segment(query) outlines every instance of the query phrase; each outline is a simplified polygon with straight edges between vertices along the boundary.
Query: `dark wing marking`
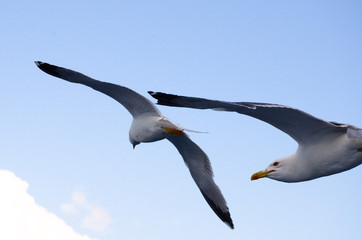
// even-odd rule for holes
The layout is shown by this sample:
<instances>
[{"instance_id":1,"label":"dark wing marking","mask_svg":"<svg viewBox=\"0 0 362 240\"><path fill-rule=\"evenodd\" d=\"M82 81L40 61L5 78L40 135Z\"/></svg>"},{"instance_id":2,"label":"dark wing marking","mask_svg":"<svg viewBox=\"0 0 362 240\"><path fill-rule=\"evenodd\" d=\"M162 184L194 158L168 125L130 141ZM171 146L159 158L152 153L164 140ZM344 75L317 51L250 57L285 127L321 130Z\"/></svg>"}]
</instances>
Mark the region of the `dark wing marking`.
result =
<instances>
[{"instance_id":1,"label":"dark wing marking","mask_svg":"<svg viewBox=\"0 0 362 240\"><path fill-rule=\"evenodd\" d=\"M268 123L288 134L299 143L305 143L317 139L329 131L332 133L346 133L346 127L336 125L326 121L322 120L300 110L286 106L274 104L249 102L231 102L212 100L200 98L181 96L156 92L149 92L151 96L157 99L157 103L161 105L202 109L209 109L225 111L231 111L250 116Z\"/></svg>"},{"instance_id":2,"label":"dark wing marking","mask_svg":"<svg viewBox=\"0 0 362 240\"><path fill-rule=\"evenodd\" d=\"M125 87L110 83L99 81L91 78L78 72L68 69L52 65L38 61L35 61L36 65L43 71L51 75L65 80L70 82L82 84L92 88L109 96L114 99L120 103L130 112L133 117L146 113L158 115L161 115L159 111L153 103L149 100L141 95L130 89Z\"/></svg>"},{"instance_id":3,"label":"dark wing marking","mask_svg":"<svg viewBox=\"0 0 362 240\"><path fill-rule=\"evenodd\" d=\"M167 138L177 149L183 158L196 184L200 190L205 199L216 214L220 219L226 223L229 227L233 229L234 227L226 202L219 188L215 183L213 179L213 173L212 169L211 164L207 156L200 147L193 142L186 134L177 136L170 134Z\"/></svg>"}]
</instances>

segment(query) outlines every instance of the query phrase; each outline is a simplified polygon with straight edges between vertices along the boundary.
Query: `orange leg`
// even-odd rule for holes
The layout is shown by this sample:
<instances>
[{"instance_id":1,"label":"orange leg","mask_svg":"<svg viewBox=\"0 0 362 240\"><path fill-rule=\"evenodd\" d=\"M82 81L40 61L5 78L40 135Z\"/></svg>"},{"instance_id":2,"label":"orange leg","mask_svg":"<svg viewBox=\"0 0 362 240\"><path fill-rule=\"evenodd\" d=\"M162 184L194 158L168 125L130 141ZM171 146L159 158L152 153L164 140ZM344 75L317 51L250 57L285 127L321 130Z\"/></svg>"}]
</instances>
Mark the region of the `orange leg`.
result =
<instances>
[{"instance_id":1,"label":"orange leg","mask_svg":"<svg viewBox=\"0 0 362 240\"><path fill-rule=\"evenodd\" d=\"M180 136L184 134L184 132L180 130L176 129L166 128L167 127L162 127L163 129L172 134L175 136Z\"/></svg>"}]
</instances>

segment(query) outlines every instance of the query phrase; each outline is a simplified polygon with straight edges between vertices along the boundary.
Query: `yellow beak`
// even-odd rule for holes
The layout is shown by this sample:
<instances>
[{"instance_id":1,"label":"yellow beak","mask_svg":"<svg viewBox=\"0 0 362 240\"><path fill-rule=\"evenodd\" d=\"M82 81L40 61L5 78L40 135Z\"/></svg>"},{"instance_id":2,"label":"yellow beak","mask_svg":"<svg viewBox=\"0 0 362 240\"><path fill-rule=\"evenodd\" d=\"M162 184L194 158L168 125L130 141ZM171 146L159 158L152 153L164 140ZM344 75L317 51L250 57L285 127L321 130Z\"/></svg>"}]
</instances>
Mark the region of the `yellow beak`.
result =
<instances>
[{"instance_id":1,"label":"yellow beak","mask_svg":"<svg viewBox=\"0 0 362 240\"><path fill-rule=\"evenodd\" d=\"M255 173L251 176L251 180L257 180L257 179L266 177L270 174L269 173L276 171L275 170L271 170L269 171L260 171L256 173Z\"/></svg>"}]
</instances>

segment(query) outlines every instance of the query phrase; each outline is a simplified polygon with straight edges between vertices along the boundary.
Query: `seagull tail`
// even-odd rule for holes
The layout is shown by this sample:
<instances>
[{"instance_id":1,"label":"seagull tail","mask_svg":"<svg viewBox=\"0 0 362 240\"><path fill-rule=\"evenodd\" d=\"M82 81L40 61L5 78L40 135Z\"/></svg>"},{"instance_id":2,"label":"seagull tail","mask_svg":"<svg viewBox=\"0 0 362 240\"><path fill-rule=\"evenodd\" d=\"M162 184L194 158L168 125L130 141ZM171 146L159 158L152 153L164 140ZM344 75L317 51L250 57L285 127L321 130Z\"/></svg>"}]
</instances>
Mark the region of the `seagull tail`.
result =
<instances>
[{"instance_id":1,"label":"seagull tail","mask_svg":"<svg viewBox=\"0 0 362 240\"><path fill-rule=\"evenodd\" d=\"M199 133L207 134L210 132L198 131L189 129L185 129L185 127L183 130L188 132Z\"/></svg>"}]
</instances>

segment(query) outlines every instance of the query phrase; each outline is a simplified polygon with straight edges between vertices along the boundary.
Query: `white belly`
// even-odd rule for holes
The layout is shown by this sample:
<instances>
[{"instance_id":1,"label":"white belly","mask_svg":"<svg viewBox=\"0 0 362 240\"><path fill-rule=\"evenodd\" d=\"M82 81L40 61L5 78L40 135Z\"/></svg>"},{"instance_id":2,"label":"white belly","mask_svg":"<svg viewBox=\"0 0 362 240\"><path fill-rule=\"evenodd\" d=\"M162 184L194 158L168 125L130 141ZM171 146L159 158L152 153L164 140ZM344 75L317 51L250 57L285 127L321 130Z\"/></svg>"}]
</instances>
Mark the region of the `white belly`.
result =
<instances>
[{"instance_id":1,"label":"white belly","mask_svg":"<svg viewBox=\"0 0 362 240\"><path fill-rule=\"evenodd\" d=\"M139 142L152 142L161 140L167 137L168 132L162 127L173 129L184 130L179 126L166 118L159 116L142 116L134 118L129 133L130 137L135 140Z\"/></svg>"},{"instance_id":2,"label":"white belly","mask_svg":"<svg viewBox=\"0 0 362 240\"><path fill-rule=\"evenodd\" d=\"M309 151L305 152L302 157L304 161L308 162L308 166L311 168L310 171L315 173L319 177L326 176L334 174L348 170L362 164L362 152L358 151L358 146L356 146L356 142L352 141L346 134L330 142L325 142L322 144L317 144L309 149Z\"/></svg>"}]
</instances>

